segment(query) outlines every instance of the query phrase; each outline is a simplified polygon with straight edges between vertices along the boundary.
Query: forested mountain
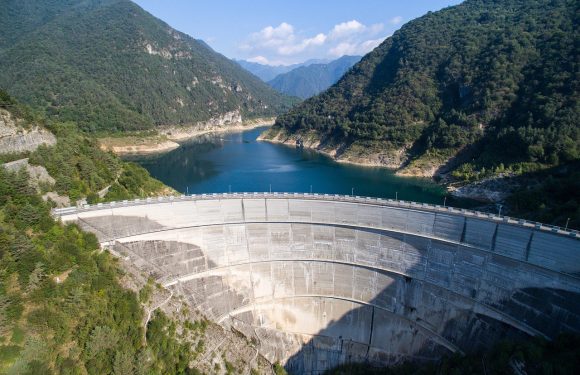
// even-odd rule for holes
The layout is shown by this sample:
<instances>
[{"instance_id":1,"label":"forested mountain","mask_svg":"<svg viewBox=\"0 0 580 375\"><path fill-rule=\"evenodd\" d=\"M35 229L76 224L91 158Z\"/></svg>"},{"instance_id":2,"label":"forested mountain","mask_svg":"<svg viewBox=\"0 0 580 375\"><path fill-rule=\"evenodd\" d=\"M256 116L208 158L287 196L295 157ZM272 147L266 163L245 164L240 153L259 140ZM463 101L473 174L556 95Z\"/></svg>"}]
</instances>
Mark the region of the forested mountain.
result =
<instances>
[{"instance_id":1,"label":"forested mountain","mask_svg":"<svg viewBox=\"0 0 580 375\"><path fill-rule=\"evenodd\" d=\"M301 63L294 64L288 65L267 65L249 61L243 60L234 60L239 65L265 82L267 82L273 79L277 76L288 72L292 70L303 66L307 66L313 64L321 64L326 63L329 61L318 59L311 59Z\"/></svg>"},{"instance_id":2,"label":"forested mountain","mask_svg":"<svg viewBox=\"0 0 580 375\"><path fill-rule=\"evenodd\" d=\"M408 23L360 61L339 82L323 93L306 101L278 119L274 129L266 137L280 140L301 137L317 147L335 151L338 157L365 160L371 159L400 168L410 173L430 175L453 170L455 178L472 180L503 172L518 173L551 167L578 160L580 153L580 30L580 4L573 0L468 0L461 4L431 13Z\"/></svg>"},{"instance_id":3,"label":"forested mountain","mask_svg":"<svg viewBox=\"0 0 580 375\"><path fill-rule=\"evenodd\" d=\"M107 131L149 129L160 124L186 124L209 119L231 111L239 110L245 117L272 116L286 110L292 100L278 93L230 60L215 52L205 44L173 29L128 0L5 0L0 15L0 86L25 103L43 110L53 118L76 121L82 129Z\"/></svg>"},{"instance_id":4,"label":"forested mountain","mask_svg":"<svg viewBox=\"0 0 580 375\"><path fill-rule=\"evenodd\" d=\"M76 199L87 198L90 203L176 193L154 179L142 168L101 150L94 138L78 131L73 123L63 123L37 115L0 89L0 124L10 116L16 126L42 128L56 135L57 145L42 145L33 150L28 149L21 154L6 154L0 147L0 374L36 375L41 374L194 374L209 373L221 366L231 373L238 373L238 364L252 361L253 373L261 373L272 366L249 349L246 339L224 330L184 304L131 265L102 250L95 234L84 232L75 224L63 224L52 217L50 211L57 195L71 198L73 206ZM219 335L229 341L233 350L223 346L207 348L204 342ZM40 169L44 171L44 176L32 176ZM218 358L206 361L210 353Z\"/></svg>"},{"instance_id":5,"label":"forested mountain","mask_svg":"<svg viewBox=\"0 0 580 375\"><path fill-rule=\"evenodd\" d=\"M325 64L313 64L296 68L286 73L280 74L268 82L270 86L282 93L299 97L305 99L317 94L326 89L335 83L356 63L362 58L359 56L343 56L340 58Z\"/></svg>"},{"instance_id":6,"label":"forested mountain","mask_svg":"<svg viewBox=\"0 0 580 375\"><path fill-rule=\"evenodd\" d=\"M7 112L20 124L27 126L34 124L51 130L57 137L57 145L41 147L24 155L7 155L0 148L0 162L27 156L31 164L44 167L52 175L34 183L26 169L14 170L0 164L0 280L0 373L13 374L88 373L123 373L126 369L165 372L172 366L187 367L187 363L178 364L178 356L189 352L189 348L162 330L156 333L161 341L169 341L176 345L173 353L164 352L158 348L149 353L144 353L141 303L136 294L120 285L122 273L114 259L108 253L99 251L98 239L92 234L82 232L75 224L65 226L53 220L50 214L52 200L42 200L41 195L51 190L74 199L88 197L98 201L97 191L110 184L107 200L159 194L165 187L140 167L123 162L109 153L101 151L95 141L79 133L72 124L56 123L35 115L0 89L0 110Z\"/></svg>"}]
</instances>

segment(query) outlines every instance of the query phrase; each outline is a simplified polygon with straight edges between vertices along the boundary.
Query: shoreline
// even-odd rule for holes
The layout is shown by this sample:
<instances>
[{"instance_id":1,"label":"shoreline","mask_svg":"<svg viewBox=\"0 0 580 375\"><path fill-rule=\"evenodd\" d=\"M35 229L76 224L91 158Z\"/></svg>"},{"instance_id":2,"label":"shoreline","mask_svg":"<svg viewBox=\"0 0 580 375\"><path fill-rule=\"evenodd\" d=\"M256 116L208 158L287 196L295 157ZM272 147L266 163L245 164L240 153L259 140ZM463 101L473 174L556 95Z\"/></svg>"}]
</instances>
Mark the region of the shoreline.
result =
<instances>
[{"instance_id":1,"label":"shoreline","mask_svg":"<svg viewBox=\"0 0 580 375\"><path fill-rule=\"evenodd\" d=\"M355 160L347 158L341 158L336 156L339 152L341 145L335 146L334 148L326 149L320 147L321 143L320 139L313 142L303 142L303 148L317 152L330 158L334 161L338 163L362 167L369 168L383 168L393 172L396 174L399 169L400 171L401 163L387 163L383 162L377 156L377 160L358 158ZM296 139L289 137L281 140L280 133L271 138L265 138L263 133L256 139L259 141L268 142L270 143L284 145L288 147L295 147ZM406 175L406 177L414 177L433 180L432 176L415 175L417 176Z\"/></svg>"},{"instance_id":2,"label":"shoreline","mask_svg":"<svg viewBox=\"0 0 580 375\"><path fill-rule=\"evenodd\" d=\"M99 138L98 140L101 150L110 151L119 156L160 155L174 150L182 146L180 144L200 136L208 134L215 134L231 132L236 133L254 129L260 127L271 126L275 123L275 118L260 118L249 120L229 126L211 126L200 129L199 125L180 128L172 126L158 129L158 134L151 136L139 138L135 138L130 135L116 138L110 137Z\"/></svg>"},{"instance_id":3,"label":"shoreline","mask_svg":"<svg viewBox=\"0 0 580 375\"><path fill-rule=\"evenodd\" d=\"M343 164L351 165L368 168L381 168L396 172L398 168L394 167L379 162L365 161L367 162L348 160L350 159L344 159L336 158L335 153L314 147L304 145L303 148L317 152L330 158L335 162ZM283 145L287 147L295 148L295 145L290 142L283 141L275 139L268 139L260 137L257 138L257 141L266 142L276 144ZM429 177L419 176L404 176L407 177L420 177L426 179Z\"/></svg>"},{"instance_id":4,"label":"shoreline","mask_svg":"<svg viewBox=\"0 0 580 375\"><path fill-rule=\"evenodd\" d=\"M468 199L484 203L495 203L504 201L511 193L509 186L499 187L505 184L505 179L501 177L491 179L484 181L480 181L459 186L455 186L447 182L437 182L434 175L427 176L423 174L414 174L410 171L403 170L400 165L395 166L375 161L361 161L346 159L336 158L337 148L330 151L319 148L320 142L302 145L306 149L311 150L326 156L338 163L367 168L383 168L392 172L399 177L427 180L445 188L448 194L456 198L463 199ZM256 139L259 141L282 145L289 147L295 147L295 139L290 137L283 140L277 135L272 138L263 137L264 132ZM487 186L490 182L496 185L500 189L491 189ZM403 171L403 173L398 172Z\"/></svg>"}]
</instances>

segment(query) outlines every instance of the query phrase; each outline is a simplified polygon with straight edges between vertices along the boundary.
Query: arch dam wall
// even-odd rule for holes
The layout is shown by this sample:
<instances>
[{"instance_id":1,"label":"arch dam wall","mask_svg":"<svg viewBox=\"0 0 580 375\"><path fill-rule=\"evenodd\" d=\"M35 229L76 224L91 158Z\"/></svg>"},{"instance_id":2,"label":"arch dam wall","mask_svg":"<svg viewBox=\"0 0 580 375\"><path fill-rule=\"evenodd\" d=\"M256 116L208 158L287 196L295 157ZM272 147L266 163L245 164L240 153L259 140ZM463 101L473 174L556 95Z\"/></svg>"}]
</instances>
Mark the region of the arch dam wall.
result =
<instances>
[{"instance_id":1,"label":"arch dam wall","mask_svg":"<svg viewBox=\"0 0 580 375\"><path fill-rule=\"evenodd\" d=\"M386 365L406 360L429 361L451 352L467 352L491 346L497 339L536 336L552 338L562 332L580 332L580 242L576 233L514 219L456 209L405 202L355 197L300 194L259 194L255 193L193 196L142 200L55 210L64 222L72 221L97 234L102 244L150 274L159 282L183 296L190 305L201 310L211 319L238 330L250 337L262 354L272 361L281 361L292 374L318 374L341 363L358 361Z\"/></svg>"}]
</instances>

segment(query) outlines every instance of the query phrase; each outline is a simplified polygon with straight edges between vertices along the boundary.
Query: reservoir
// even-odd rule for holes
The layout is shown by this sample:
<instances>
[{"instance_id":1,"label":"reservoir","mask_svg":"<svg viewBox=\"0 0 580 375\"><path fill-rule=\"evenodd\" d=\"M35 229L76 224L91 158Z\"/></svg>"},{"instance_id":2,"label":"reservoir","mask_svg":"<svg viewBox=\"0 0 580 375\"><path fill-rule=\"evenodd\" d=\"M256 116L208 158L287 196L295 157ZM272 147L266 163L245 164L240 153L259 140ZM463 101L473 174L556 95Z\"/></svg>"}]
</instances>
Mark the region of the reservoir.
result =
<instances>
[{"instance_id":1,"label":"reservoir","mask_svg":"<svg viewBox=\"0 0 580 375\"><path fill-rule=\"evenodd\" d=\"M305 192L333 194L352 194L354 188L354 195L387 198L438 204L443 204L445 189L429 180L396 176L393 172L385 168L356 166L337 162L326 156L308 149L298 149L284 145L259 141L255 140L265 128L257 128L239 133L222 133L206 135L194 139L177 149L165 154L131 159L144 167L156 178L184 194L239 192Z\"/></svg>"}]
</instances>

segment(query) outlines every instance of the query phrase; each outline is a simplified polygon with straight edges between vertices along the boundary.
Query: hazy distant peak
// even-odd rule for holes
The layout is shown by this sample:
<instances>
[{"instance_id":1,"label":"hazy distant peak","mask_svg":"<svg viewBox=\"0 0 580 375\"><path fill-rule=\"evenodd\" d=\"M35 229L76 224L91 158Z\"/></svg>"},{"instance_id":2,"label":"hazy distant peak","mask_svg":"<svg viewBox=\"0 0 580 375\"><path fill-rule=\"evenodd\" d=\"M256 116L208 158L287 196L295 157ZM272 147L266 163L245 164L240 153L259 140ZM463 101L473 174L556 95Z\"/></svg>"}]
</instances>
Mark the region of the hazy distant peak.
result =
<instances>
[{"instance_id":1,"label":"hazy distant peak","mask_svg":"<svg viewBox=\"0 0 580 375\"><path fill-rule=\"evenodd\" d=\"M318 62L322 60L310 60L310 64L305 64L285 73L280 74L268 82L272 87L281 92L289 95L296 96L306 99L323 91L335 83L355 64L361 59L361 56L346 56L346 55L332 61L326 63Z\"/></svg>"}]
</instances>

